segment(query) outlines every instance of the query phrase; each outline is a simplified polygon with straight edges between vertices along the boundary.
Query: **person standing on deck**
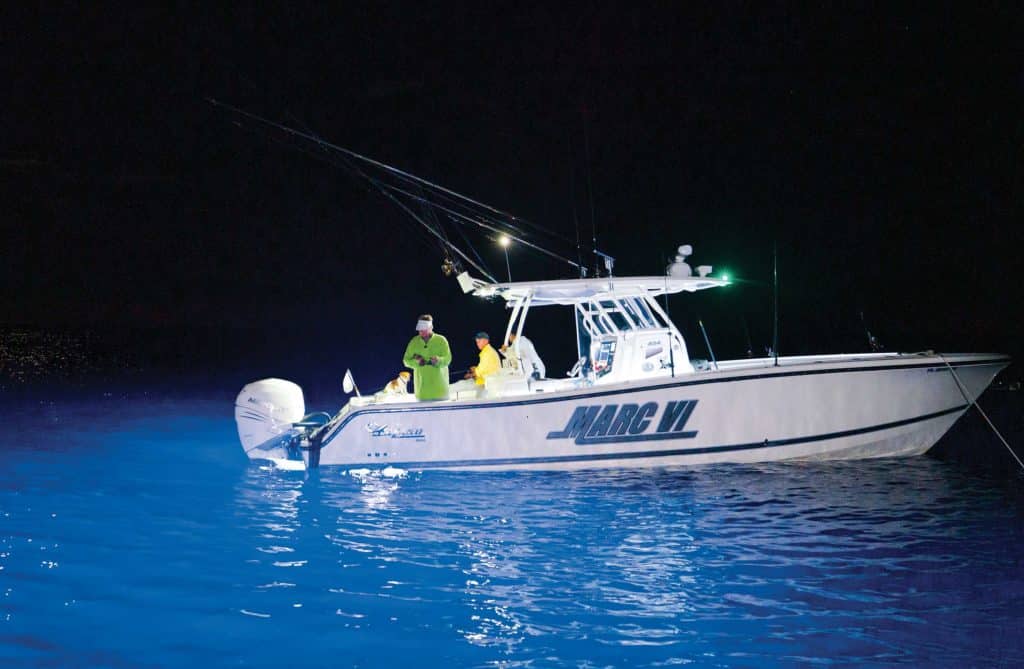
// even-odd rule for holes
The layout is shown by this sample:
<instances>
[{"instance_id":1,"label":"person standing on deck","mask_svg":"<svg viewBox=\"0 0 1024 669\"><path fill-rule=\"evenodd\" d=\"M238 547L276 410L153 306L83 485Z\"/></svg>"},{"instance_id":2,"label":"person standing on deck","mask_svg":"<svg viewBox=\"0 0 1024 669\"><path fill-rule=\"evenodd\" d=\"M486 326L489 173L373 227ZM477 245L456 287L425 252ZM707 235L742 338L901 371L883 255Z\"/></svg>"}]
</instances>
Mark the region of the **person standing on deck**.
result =
<instances>
[{"instance_id":1,"label":"person standing on deck","mask_svg":"<svg viewBox=\"0 0 1024 669\"><path fill-rule=\"evenodd\" d=\"M511 361L514 367L521 369L524 375L529 378L538 379L546 379L546 369L532 342L525 335L517 337L516 333L510 333L509 338L509 343L501 347L500 352ZM517 358L515 344L518 340L519 357Z\"/></svg>"},{"instance_id":2,"label":"person standing on deck","mask_svg":"<svg viewBox=\"0 0 1024 669\"><path fill-rule=\"evenodd\" d=\"M413 370L414 390L417 400L447 400L449 395L448 367L452 359L450 348L446 337L433 332L433 320L431 315L426 314L419 316L416 328L418 334L408 343L403 360L404 365Z\"/></svg>"}]
</instances>

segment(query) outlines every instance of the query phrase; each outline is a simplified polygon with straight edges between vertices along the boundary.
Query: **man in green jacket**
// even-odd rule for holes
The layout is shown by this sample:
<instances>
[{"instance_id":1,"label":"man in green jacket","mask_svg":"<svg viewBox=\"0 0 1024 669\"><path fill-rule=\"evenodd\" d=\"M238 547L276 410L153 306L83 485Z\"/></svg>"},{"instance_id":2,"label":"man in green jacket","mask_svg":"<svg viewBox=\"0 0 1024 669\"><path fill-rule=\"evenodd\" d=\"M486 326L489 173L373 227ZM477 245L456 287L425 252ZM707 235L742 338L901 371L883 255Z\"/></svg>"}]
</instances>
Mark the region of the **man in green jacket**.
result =
<instances>
[{"instance_id":1,"label":"man in green jacket","mask_svg":"<svg viewBox=\"0 0 1024 669\"><path fill-rule=\"evenodd\" d=\"M447 400L449 395L449 381L448 368L452 358L448 340L443 336L433 332L432 316L428 314L420 315L416 327L418 335L409 342L403 360L404 365L413 370L415 394L418 400Z\"/></svg>"}]
</instances>

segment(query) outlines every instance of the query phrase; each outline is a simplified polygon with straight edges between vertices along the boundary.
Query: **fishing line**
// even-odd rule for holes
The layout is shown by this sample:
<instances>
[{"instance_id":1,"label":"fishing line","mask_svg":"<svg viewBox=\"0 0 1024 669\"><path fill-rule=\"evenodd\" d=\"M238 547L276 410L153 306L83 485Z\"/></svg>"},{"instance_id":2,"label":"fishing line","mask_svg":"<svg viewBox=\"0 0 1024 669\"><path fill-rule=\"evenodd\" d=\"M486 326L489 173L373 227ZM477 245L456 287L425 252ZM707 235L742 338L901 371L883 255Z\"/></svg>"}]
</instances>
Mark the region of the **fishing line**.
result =
<instances>
[{"instance_id":1,"label":"fishing line","mask_svg":"<svg viewBox=\"0 0 1024 669\"><path fill-rule=\"evenodd\" d=\"M303 147L294 147L295 149L327 161L331 164L348 170L376 188L378 192L398 206L435 238L442 251L452 250L469 264L480 272L493 283L498 282L489 271L476 263L462 252L458 247L451 243L443 233L437 230L389 191L392 187L367 174L344 157L339 157L340 163L328 156L316 156ZM420 199L408 193L402 192L414 199ZM431 205L429 201L423 200L426 204Z\"/></svg>"},{"instance_id":2,"label":"fishing line","mask_svg":"<svg viewBox=\"0 0 1024 669\"><path fill-rule=\"evenodd\" d=\"M421 225L408 224L410 228L414 230L429 244L436 244L441 253L447 256L450 249L454 249L461 257L461 252L449 241L443 231L439 232L432 226L412 212L409 208L384 190L388 186L364 172L343 156L335 157L325 151L317 152L305 146L294 144L288 144L270 136L271 141L281 146L298 151L313 158L324 161L331 165L348 171L361 179L359 182L367 192L371 192L370 185L378 192L402 208L414 220ZM485 268L475 264L467 259L468 263L496 283L492 274ZM319 149L325 148L314 141L314 143Z\"/></svg>"},{"instance_id":3,"label":"fishing line","mask_svg":"<svg viewBox=\"0 0 1024 669\"><path fill-rule=\"evenodd\" d=\"M224 108L258 122L275 128L287 134L316 143L323 148L328 148L369 164L405 180L410 181L471 204L510 220L534 227L552 236L562 237L562 236L514 215L468 197L422 178L322 139L313 133L303 132L257 115L229 104L218 101L212 98L205 98L213 105ZM509 224L513 229L515 225Z\"/></svg>"},{"instance_id":4,"label":"fishing line","mask_svg":"<svg viewBox=\"0 0 1024 669\"><path fill-rule=\"evenodd\" d=\"M444 239L443 236L432 228L404 203L385 189L379 188L380 192L398 206L409 215L420 223L426 229L444 243L470 265L483 274L487 279L493 283L498 283L498 280L483 268L470 258L456 246Z\"/></svg>"},{"instance_id":5,"label":"fishing line","mask_svg":"<svg viewBox=\"0 0 1024 669\"><path fill-rule=\"evenodd\" d=\"M944 363L950 371L957 384L958 388L965 399L977 409L992 430L1020 466L1024 471L1024 463L1017 455L1009 444L992 422L976 400L972 398L964 385L959 378L954 369L941 353L937 355Z\"/></svg>"},{"instance_id":6,"label":"fishing line","mask_svg":"<svg viewBox=\"0 0 1024 669\"><path fill-rule=\"evenodd\" d=\"M466 234L462 225L455 225L454 228L460 235L471 251L480 263L486 267L487 265L473 245Z\"/></svg>"},{"instance_id":7,"label":"fishing line","mask_svg":"<svg viewBox=\"0 0 1024 669\"><path fill-rule=\"evenodd\" d=\"M551 236L564 239L564 237L511 214L495 208L406 172L326 141L311 132L303 132L207 97L210 103L260 123L277 129L290 136L312 142L326 153L327 148L352 159L356 159L386 172L399 180L420 188L427 187L440 199L450 201L451 206L468 209L468 214L443 206L425 197L417 195L395 185L380 180L355 167L347 160L345 167L373 184L380 192L393 191L432 207L436 207L459 219L499 234L507 234L515 241L535 251L577 267L577 263L524 239L525 233L511 222L492 220L488 215L473 211L471 205L521 224L536 228ZM427 230L450 248L455 248L443 232L439 232L419 217L413 217ZM461 251L456 251L472 265L490 277L490 274L468 259ZM303 151L309 155L317 155L296 145L295 149ZM390 193L388 198L396 203L400 201ZM412 212L408 207L403 206L403 211ZM489 218L490 224L480 219Z\"/></svg>"},{"instance_id":8,"label":"fishing line","mask_svg":"<svg viewBox=\"0 0 1024 669\"><path fill-rule=\"evenodd\" d=\"M321 154L303 146L288 144L270 136L269 140L283 147L300 152L315 159L324 161L333 166L342 169L348 170L362 178L358 182L363 189L369 193L376 192L380 193L380 188L374 180L351 164L341 164L338 159L325 153ZM429 226L422 226L409 223L403 217L402 222L418 234L428 244L436 244L441 253L447 253L446 238L441 238L431 230ZM421 228L426 227L427 231Z\"/></svg>"},{"instance_id":9,"label":"fishing line","mask_svg":"<svg viewBox=\"0 0 1024 669\"><path fill-rule=\"evenodd\" d=\"M515 235L509 235L507 231L493 224L488 223L457 211L439 205L391 184L376 182L380 188L398 192L412 199L430 204L458 219L485 229L496 234L506 234L514 241L535 251L568 264L574 267L579 267L574 261L542 247ZM364 175L368 180L373 178Z\"/></svg>"}]
</instances>

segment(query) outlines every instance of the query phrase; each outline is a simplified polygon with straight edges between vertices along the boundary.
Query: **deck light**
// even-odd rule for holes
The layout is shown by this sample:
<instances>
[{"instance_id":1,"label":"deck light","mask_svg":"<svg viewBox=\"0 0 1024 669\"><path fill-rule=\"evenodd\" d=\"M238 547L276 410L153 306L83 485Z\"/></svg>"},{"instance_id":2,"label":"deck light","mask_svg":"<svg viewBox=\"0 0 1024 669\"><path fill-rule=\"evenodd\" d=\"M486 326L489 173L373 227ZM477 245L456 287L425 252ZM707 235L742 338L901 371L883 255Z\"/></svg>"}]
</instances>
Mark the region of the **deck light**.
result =
<instances>
[{"instance_id":1,"label":"deck light","mask_svg":"<svg viewBox=\"0 0 1024 669\"><path fill-rule=\"evenodd\" d=\"M508 248L511 243L511 239L506 235L501 235L498 241L501 247L503 248L505 256L507 272L508 276L508 282L511 283L511 274L509 261L508 254Z\"/></svg>"}]
</instances>

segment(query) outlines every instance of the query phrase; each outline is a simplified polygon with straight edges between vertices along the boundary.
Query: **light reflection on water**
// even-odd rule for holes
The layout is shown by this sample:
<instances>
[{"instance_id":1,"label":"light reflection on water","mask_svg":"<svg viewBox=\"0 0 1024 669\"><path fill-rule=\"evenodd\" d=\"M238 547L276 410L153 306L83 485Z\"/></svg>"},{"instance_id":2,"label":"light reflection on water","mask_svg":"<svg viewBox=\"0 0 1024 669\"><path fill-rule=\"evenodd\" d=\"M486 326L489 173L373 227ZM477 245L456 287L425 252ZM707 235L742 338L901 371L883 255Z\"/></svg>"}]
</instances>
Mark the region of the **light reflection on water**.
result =
<instances>
[{"instance_id":1,"label":"light reflection on water","mask_svg":"<svg viewBox=\"0 0 1024 669\"><path fill-rule=\"evenodd\" d=\"M507 474L341 472L282 472L243 460L224 407L197 403L172 403L120 415L116 424L104 423L102 406L60 411L60 426L39 437L28 420L12 422L7 474L0 485L0 663L5 666L282 665L607 666L849 664L1015 664L1024 661L1024 646L1016 632L1024 606L1024 508L1019 487L928 458L806 465L729 466L674 470Z\"/></svg>"}]
</instances>

